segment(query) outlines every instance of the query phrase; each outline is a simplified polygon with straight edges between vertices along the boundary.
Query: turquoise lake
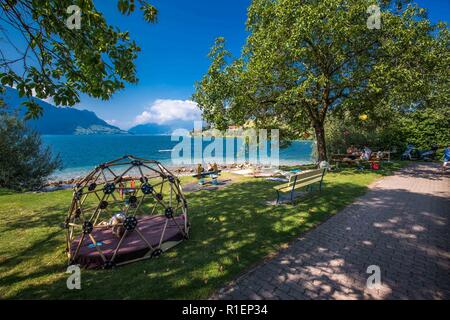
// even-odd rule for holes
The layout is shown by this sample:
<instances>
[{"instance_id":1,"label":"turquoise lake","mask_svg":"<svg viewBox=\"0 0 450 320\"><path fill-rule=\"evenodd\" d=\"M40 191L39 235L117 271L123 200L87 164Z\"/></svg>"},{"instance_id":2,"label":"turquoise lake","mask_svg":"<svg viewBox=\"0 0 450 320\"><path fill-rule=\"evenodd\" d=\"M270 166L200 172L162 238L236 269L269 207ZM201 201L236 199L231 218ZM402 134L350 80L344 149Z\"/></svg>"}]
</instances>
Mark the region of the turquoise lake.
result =
<instances>
[{"instance_id":1,"label":"turquoise lake","mask_svg":"<svg viewBox=\"0 0 450 320\"><path fill-rule=\"evenodd\" d=\"M180 141L171 141L171 136L143 135L44 135L42 138L44 144L50 147L54 154L59 154L62 160L64 168L54 174L52 178L59 179L63 179L81 176L89 171L97 165L120 157L128 154L148 159L157 160L169 166L174 165L171 159L171 151ZM311 162L311 155L312 145L311 141L295 141L290 146L279 151L280 164L294 164L307 163ZM235 158L239 151L240 139L234 139L235 147ZM203 141L203 151L210 141Z\"/></svg>"}]
</instances>

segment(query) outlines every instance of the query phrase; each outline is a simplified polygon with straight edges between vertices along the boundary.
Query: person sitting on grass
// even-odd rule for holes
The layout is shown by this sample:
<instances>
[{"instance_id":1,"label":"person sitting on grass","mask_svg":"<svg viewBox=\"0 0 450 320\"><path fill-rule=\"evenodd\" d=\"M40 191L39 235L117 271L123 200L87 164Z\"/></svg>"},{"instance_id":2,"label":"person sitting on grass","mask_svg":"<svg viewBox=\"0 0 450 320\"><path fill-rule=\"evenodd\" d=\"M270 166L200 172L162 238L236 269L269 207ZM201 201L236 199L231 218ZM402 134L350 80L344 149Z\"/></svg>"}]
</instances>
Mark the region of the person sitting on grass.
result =
<instances>
[{"instance_id":1,"label":"person sitting on grass","mask_svg":"<svg viewBox=\"0 0 450 320\"><path fill-rule=\"evenodd\" d=\"M446 149L444 149L443 164L443 170L447 170L446 169L448 166L448 164L450 160L450 144L448 144Z\"/></svg>"}]
</instances>

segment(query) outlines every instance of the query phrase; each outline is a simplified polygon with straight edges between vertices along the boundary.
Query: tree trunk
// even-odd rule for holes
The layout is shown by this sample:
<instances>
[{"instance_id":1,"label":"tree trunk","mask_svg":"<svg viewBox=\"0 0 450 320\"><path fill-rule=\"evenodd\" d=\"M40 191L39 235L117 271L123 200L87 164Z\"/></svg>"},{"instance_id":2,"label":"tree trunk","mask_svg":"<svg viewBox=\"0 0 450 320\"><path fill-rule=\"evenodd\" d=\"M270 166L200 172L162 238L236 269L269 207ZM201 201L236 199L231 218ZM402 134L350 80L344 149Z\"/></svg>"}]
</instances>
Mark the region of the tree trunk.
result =
<instances>
[{"instance_id":1,"label":"tree trunk","mask_svg":"<svg viewBox=\"0 0 450 320\"><path fill-rule=\"evenodd\" d=\"M325 136L325 132L324 128L323 123L314 123L314 127L316 138L317 143L318 159L319 163L322 161L328 161L327 156L326 147Z\"/></svg>"}]
</instances>

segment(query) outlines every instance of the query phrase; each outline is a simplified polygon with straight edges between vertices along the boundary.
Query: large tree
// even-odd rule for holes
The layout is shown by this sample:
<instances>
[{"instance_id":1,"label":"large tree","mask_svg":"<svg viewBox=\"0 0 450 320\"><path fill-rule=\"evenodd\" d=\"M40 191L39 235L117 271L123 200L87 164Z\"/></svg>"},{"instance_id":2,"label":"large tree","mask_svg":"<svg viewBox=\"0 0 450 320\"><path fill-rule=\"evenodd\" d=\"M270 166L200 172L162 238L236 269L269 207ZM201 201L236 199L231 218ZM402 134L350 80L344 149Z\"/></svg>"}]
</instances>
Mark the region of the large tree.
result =
<instances>
[{"instance_id":1,"label":"large tree","mask_svg":"<svg viewBox=\"0 0 450 320\"><path fill-rule=\"evenodd\" d=\"M23 102L28 108L28 117L38 117L43 110L31 99L33 95L41 99L52 98L56 105L70 106L79 102L79 94L83 93L96 98L109 99L113 93L124 87L125 83L137 83L134 61L140 49L127 32L122 32L107 23L102 13L97 10L93 0L0 0L0 84L16 87L20 95L30 98ZM118 9L122 14L130 15L138 5L143 13L143 18L150 23L156 22L157 9L143 0L116 0L111 5L117 4Z\"/></svg>"},{"instance_id":2,"label":"large tree","mask_svg":"<svg viewBox=\"0 0 450 320\"><path fill-rule=\"evenodd\" d=\"M225 49L225 39L218 38L210 53L212 63L206 75L196 85L196 91L193 97L202 109L204 118L221 130L232 124L242 124L251 118L260 128L280 128L283 139L298 139L305 130L313 128L317 142L319 160L327 160L327 151L325 143L325 121L328 114L346 112L354 115L356 122L359 114L383 113L387 108L404 109L419 106L432 96L432 92L439 92L439 99L446 90L433 90L438 86L448 86L448 31L445 24L434 25L427 19L425 10L407 1L334 0L254 0L248 10L247 30L249 34L240 58L230 60L232 55ZM380 29L376 28L376 12L374 4L378 4L380 11Z\"/></svg>"}]
</instances>

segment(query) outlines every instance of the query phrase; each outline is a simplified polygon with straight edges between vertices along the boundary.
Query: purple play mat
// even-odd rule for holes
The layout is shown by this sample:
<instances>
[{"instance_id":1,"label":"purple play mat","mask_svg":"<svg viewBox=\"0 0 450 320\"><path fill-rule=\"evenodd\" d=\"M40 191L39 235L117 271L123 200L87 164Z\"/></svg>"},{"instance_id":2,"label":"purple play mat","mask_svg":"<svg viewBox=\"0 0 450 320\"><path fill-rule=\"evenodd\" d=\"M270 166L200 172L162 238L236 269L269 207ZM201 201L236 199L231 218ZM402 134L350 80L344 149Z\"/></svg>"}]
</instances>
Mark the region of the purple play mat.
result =
<instances>
[{"instance_id":1,"label":"purple play mat","mask_svg":"<svg viewBox=\"0 0 450 320\"><path fill-rule=\"evenodd\" d=\"M155 248L159 247L161 237L166 221L168 222L162 242L171 241L179 241L183 240L183 235L182 231L185 223L183 215L168 219L163 215L151 216L139 217L137 228L149 244ZM135 230L125 236L115 258L115 263L119 263L144 257L150 250L148 245ZM87 268L99 268L103 266L104 262L101 255L94 245L90 237L85 236L76 259L74 263L79 264ZM96 241L98 246L107 260L111 259L119 243L120 239L113 234L110 228L94 228L91 234ZM71 252L73 256L81 238L80 236L71 243Z\"/></svg>"}]
</instances>

